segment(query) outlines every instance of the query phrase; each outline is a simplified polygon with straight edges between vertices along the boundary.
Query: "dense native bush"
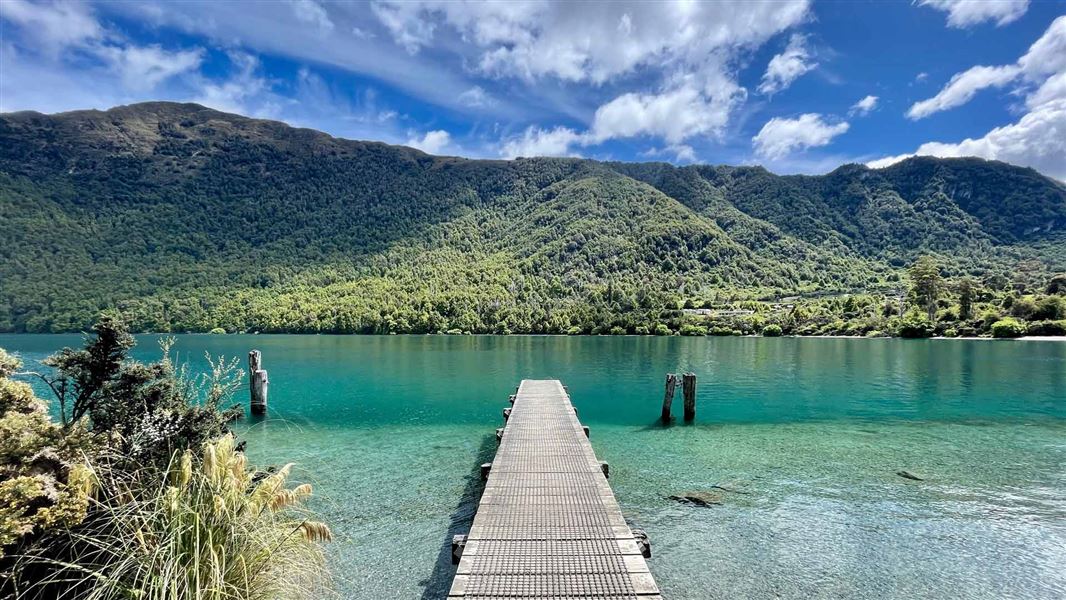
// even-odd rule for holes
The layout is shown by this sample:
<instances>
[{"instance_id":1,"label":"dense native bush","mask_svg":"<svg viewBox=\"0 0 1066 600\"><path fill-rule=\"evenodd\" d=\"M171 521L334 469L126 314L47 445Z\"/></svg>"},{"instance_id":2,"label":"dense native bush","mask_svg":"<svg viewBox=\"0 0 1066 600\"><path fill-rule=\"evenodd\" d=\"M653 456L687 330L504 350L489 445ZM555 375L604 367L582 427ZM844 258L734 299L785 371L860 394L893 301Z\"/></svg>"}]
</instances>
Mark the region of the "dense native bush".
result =
<instances>
[{"instance_id":1,"label":"dense native bush","mask_svg":"<svg viewBox=\"0 0 1066 600\"><path fill-rule=\"evenodd\" d=\"M329 575L324 566L321 543L330 537L329 529L299 508L311 491L310 486L285 487L290 465L268 473L251 469L227 428L238 411L223 408L240 380L233 361L210 360L211 372L196 378L171 363L166 342L161 361L145 365L127 359L133 341L122 324L110 316L100 319L84 349L64 349L46 360L53 373L18 373L21 363L0 349L0 597L33 600L65 597L90 600L151 599L227 600L312 599L329 594ZM56 394L62 421L52 421L46 404L17 376L40 376Z\"/></svg>"},{"instance_id":2,"label":"dense native bush","mask_svg":"<svg viewBox=\"0 0 1066 600\"><path fill-rule=\"evenodd\" d=\"M680 335L685 336L704 336L708 334L708 329L705 327L688 323L690 324L683 324L679 331Z\"/></svg>"},{"instance_id":3,"label":"dense native bush","mask_svg":"<svg viewBox=\"0 0 1066 600\"><path fill-rule=\"evenodd\" d=\"M1024 336L1027 329L1025 324L1011 317L1007 317L996 322L991 326L991 333L994 338L1014 338Z\"/></svg>"},{"instance_id":4,"label":"dense native bush","mask_svg":"<svg viewBox=\"0 0 1066 600\"><path fill-rule=\"evenodd\" d=\"M786 331L845 334L890 330L874 316L900 296L928 314L958 302L958 319L971 320L990 296L1057 294L1066 278L1049 279L1066 265L1061 235L1066 218L1066 192L1060 184L1027 169L981 160L916 158L876 171L852 164L818 177L780 177L760 168L631 164L548 158L487 162L428 156L412 149L337 139L186 105L153 103L100 112L0 116L0 332L63 332L88 330L101 307L117 309L135 331L173 332L414 333L564 333L576 326L586 333L666 325L675 332L683 325L678 309L732 305L762 314L774 298L798 296L814 308L811 321L780 322ZM757 335L764 325L731 321L721 326Z\"/></svg>"},{"instance_id":5,"label":"dense native bush","mask_svg":"<svg viewBox=\"0 0 1066 600\"><path fill-rule=\"evenodd\" d=\"M934 332L934 325L926 316L919 311L915 310L908 313L898 322L898 336L905 338L927 338L932 336Z\"/></svg>"},{"instance_id":6,"label":"dense native bush","mask_svg":"<svg viewBox=\"0 0 1066 600\"><path fill-rule=\"evenodd\" d=\"M777 337L781 336L783 332L781 327L776 324L770 324L762 329L762 335L766 337Z\"/></svg>"},{"instance_id":7,"label":"dense native bush","mask_svg":"<svg viewBox=\"0 0 1066 600\"><path fill-rule=\"evenodd\" d=\"M1027 329L1027 335L1040 336L1066 336L1066 320L1047 320L1043 321L1030 322Z\"/></svg>"}]
</instances>

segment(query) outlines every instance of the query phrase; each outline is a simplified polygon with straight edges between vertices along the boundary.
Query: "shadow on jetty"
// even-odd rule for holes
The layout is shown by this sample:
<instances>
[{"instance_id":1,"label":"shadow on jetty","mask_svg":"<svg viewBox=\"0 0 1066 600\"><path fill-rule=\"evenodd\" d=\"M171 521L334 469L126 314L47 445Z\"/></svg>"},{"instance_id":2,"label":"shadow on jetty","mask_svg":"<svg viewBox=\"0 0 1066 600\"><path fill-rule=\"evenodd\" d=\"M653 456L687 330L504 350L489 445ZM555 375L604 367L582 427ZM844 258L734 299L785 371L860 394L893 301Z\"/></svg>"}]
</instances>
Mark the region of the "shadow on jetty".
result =
<instances>
[{"instance_id":1,"label":"shadow on jetty","mask_svg":"<svg viewBox=\"0 0 1066 600\"><path fill-rule=\"evenodd\" d=\"M428 578L420 583L425 586L421 598L423 600L439 600L447 597L456 569L451 560L451 544L453 535L469 533L484 486L481 478L480 465L493 459L496 449L495 434L490 434L483 437L477 452L477 458L465 478L466 482L458 503L452 514L447 534L443 541L432 572Z\"/></svg>"}]
</instances>

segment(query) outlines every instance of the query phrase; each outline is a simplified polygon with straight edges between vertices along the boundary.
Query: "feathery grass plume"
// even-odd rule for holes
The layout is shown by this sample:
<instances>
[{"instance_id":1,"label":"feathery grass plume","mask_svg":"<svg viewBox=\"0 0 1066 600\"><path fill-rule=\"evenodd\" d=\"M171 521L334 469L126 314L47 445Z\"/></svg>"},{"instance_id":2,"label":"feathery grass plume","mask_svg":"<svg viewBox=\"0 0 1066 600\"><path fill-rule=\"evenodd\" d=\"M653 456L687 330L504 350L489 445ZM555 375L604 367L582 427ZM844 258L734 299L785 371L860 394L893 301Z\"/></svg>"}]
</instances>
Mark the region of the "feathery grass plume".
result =
<instances>
[{"instance_id":1,"label":"feathery grass plume","mask_svg":"<svg viewBox=\"0 0 1066 600\"><path fill-rule=\"evenodd\" d=\"M328 598L334 595L322 545L333 537L327 525L310 519L301 504L313 493L309 484L285 487L291 464L261 479L247 466L244 454L236 449L232 435L204 445L201 461L190 451L175 453L165 480L121 473L112 474L110 481L97 483L97 489L130 490L96 500L99 518L68 533L79 554L68 559L50 580L38 581L36 585L56 585L61 577L78 580L66 587L79 592L72 597L88 600L294 600ZM33 598L40 596L29 593L22 597Z\"/></svg>"}]
</instances>

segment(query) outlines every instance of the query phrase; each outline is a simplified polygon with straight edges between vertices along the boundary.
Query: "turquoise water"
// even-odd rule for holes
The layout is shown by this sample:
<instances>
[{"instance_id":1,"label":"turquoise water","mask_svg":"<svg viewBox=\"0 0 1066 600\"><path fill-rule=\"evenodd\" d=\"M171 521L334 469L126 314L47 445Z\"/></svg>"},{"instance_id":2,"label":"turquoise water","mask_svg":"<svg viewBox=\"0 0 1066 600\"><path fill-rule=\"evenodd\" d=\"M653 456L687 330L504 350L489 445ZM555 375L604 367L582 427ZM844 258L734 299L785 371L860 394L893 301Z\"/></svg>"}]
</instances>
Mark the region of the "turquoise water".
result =
<instances>
[{"instance_id":1,"label":"turquoise water","mask_svg":"<svg viewBox=\"0 0 1066 600\"><path fill-rule=\"evenodd\" d=\"M446 543L469 526L480 488L476 465L491 459L507 396L521 378L559 378L568 386L599 457L611 464L611 482L628 520L648 531L655 552L649 564L667 598L1066 598L1066 342L1015 341L698 338L180 336L176 349L196 368L204 368L203 352L245 357L249 348L261 349L270 375L270 419L241 425L255 462L297 461L299 477L316 484L316 505L339 535L329 548L343 597L366 599L440 598L452 577ZM691 370L699 375L697 421L692 425L658 426L664 373ZM0 336L0 345L32 361L80 339L76 336ZM695 491L717 493L722 504L704 508L676 503L666 496ZM152 336L142 336L135 355L149 360L158 357ZM921 475L924 482L898 477L900 469Z\"/></svg>"}]
</instances>

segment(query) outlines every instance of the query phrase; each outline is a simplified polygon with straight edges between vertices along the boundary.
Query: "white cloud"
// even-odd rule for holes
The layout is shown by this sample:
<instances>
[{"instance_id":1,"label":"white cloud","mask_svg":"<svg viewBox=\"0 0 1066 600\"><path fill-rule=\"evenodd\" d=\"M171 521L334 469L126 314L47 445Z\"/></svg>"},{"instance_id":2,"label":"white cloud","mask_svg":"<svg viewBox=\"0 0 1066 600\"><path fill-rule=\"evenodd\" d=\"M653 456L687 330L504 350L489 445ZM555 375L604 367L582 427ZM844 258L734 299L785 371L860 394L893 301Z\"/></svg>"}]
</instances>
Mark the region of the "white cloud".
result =
<instances>
[{"instance_id":1,"label":"white cloud","mask_svg":"<svg viewBox=\"0 0 1066 600\"><path fill-rule=\"evenodd\" d=\"M690 137L705 135L718 135L727 123L731 111L737 102L744 98L743 90L735 86L716 89L713 96L698 89L689 81L679 87L656 94L627 93L597 108L589 135L591 140L597 142L640 135L653 135L662 137L671 144L677 144Z\"/></svg>"},{"instance_id":2,"label":"white cloud","mask_svg":"<svg viewBox=\"0 0 1066 600\"><path fill-rule=\"evenodd\" d=\"M928 6L947 13L949 26L957 28L964 28L979 24L986 21L994 21L998 27L1011 23L1024 15L1028 8L1029 0L921 0L920 5Z\"/></svg>"},{"instance_id":3,"label":"white cloud","mask_svg":"<svg viewBox=\"0 0 1066 600\"><path fill-rule=\"evenodd\" d=\"M197 93L193 96L192 101L220 111L260 117L271 117L276 115L280 109L277 103L266 95L270 87L268 80L258 74L260 63L257 57L247 53L238 51L232 51L227 54L236 70L229 78L221 81L203 79Z\"/></svg>"},{"instance_id":4,"label":"white cloud","mask_svg":"<svg viewBox=\"0 0 1066 600\"><path fill-rule=\"evenodd\" d=\"M72 2L68 3L38 4L20 0L4 0L0 5L0 20L7 20L33 33L35 40L52 55L69 46L81 44L102 38L104 34L103 29L91 13L87 4Z\"/></svg>"},{"instance_id":5,"label":"white cloud","mask_svg":"<svg viewBox=\"0 0 1066 600\"><path fill-rule=\"evenodd\" d=\"M1041 37L1031 45L1028 51L1019 59L1018 63L1029 80L1039 79L1041 76L1066 70L1066 16L1060 16L1052 23Z\"/></svg>"},{"instance_id":6,"label":"white cloud","mask_svg":"<svg viewBox=\"0 0 1066 600\"><path fill-rule=\"evenodd\" d=\"M200 66L203 58L203 49L198 49L169 52L156 45L142 47L134 46L105 46L98 49L98 53L107 59L120 75L127 90L148 91L153 89L164 80L178 74L194 70Z\"/></svg>"},{"instance_id":7,"label":"white cloud","mask_svg":"<svg viewBox=\"0 0 1066 600\"><path fill-rule=\"evenodd\" d=\"M876 108L879 100L878 96L871 95L867 95L849 108L848 115L866 116Z\"/></svg>"},{"instance_id":8,"label":"white cloud","mask_svg":"<svg viewBox=\"0 0 1066 600\"><path fill-rule=\"evenodd\" d=\"M876 169L883 168L899 162L916 155L912 153L898 155L885 157L869 161L865 163L868 167Z\"/></svg>"},{"instance_id":9,"label":"white cloud","mask_svg":"<svg viewBox=\"0 0 1066 600\"><path fill-rule=\"evenodd\" d=\"M1026 106L1031 109L1038 107L1060 98L1066 98L1066 71L1064 71L1048 79L1034 92L1026 99Z\"/></svg>"},{"instance_id":10,"label":"white cloud","mask_svg":"<svg viewBox=\"0 0 1066 600\"><path fill-rule=\"evenodd\" d=\"M1013 65L992 67L988 66L975 66L964 72L956 74L936 96L916 103L911 106L907 113L908 118L915 120L923 118L935 113L963 105L971 100L978 91L991 87L1002 87L1012 82L1021 72L1019 68Z\"/></svg>"},{"instance_id":11,"label":"white cloud","mask_svg":"<svg viewBox=\"0 0 1066 600\"><path fill-rule=\"evenodd\" d=\"M422 136L413 136L407 140L405 145L416 148L430 154L439 154L451 144L451 137L448 131L442 130L434 130L426 133Z\"/></svg>"},{"instance_id":12,"label":"white cloud","mask_svg":"<svg viewBox=\"0 0 1066 600\"><path fill-rule=\"evenodd\" d=\"M311 24L323 30L329 31L333 29L334 25L325 9L319 4L313 0L289 0L289 3L296 18L305 23Z\"/></svg>"},{"instance_id":13,"label":"white cloud","mask_svg":"<svg viewBox=\"0 0 1066 600\"><path fill-rule=\"evenodd\" d=\"M636 1L601 3L573 3L518 0L507 2L455 2L447 0L383 1L374 3L374 13L396 42L412 53L433 44L438 32L447 27L476 49L471 62L486 74L532 78L550 76L569 81L603 82L643 66L684 65L696 67L715 49L758 44L807 18L809 6L808 0L790 0L772 3L755 3L738 0L711 2L670 1L653 3Z\"/></svg>"},{"instance_id":14,"label":"white cloud","mask_svg":"<svg viewBox=\"0 0 1066 600\"><path fill-rule=\"evenodd\" d=\"M980 137L968 138L956 143L934 141L921 144L915 152L882 158L868 163L871 167L883 167L915 155L926 155L946 157L974 156L1028 166L1061 180L1066 180L1066 16L1056 19L1042 36L1016 64L1000 68L1014 71L1017 85L1016 93L1026 94L1025 105L1029 112L1013 123L995 128Z\"/></svg>"},{"instance_id":15,"label":"white cloud","mask_svg":"<svg viewBox=\"0 0 1066 600\"><path fill-rule=\"evenodd\" d=\"M756 154L767 159L781 159L794 151L828 145L833 138L846 132L850 128L847 122L827 123L820 114L806 113L794 119L774 118L767 122L752 140Z\"/></svg>"},{"instance_id":16,"label":"white cloud","mask_svg":"<svg viewBox=\"0 0 1066 600\"><path fill-rule=\"evenodd\" d=\"M649 157L673 156L675 161L681 163L692 163L697 161L697 157L695 151L690 145L680 144L661 148L653 147L641 153L642 156Z\"/></svg>"},{"instance_id":17,"label":"white cloud","mask_svg":"<svg viewBox=\"0 0 1066 600\"><path fill-rule=\"evenodd\" d=\"M489 106L494 103L494 99L480 86L475 86L459 94L459 101L465 105L474 108L480 108Z\"/></svg>"},{"instance_id":18,"label":"white cloud","mask_svg":"<svg viewBox=\"0 0 1066 600\"><path fill-rule=\"evenodd\" d=\"M48 4L38 4L17 0L4 0L0 5L0 19L18 25L20 34L27 37L29 48L55 63L52 68L61 67L64 60L75 53L78 66L85 68L84 59L90 58L100 62L119 75L124 88L131 91L148 91L170 77L197 69L202 61L203 49L168 51L157 45L139 46L106 29L90 11L87 4L75 2L60 2Z\"/></svg>"},{"instance_id":19,"label":"white cloud","mask_svg":"<svg viewBox=\"0 0 1066 600\"><path fill-rule=\"evenodd\" d=\"M979 138L969 138L957 143L929 142L921 145L916 152L880 159L866 163L871 167L880 168L916 155L947 157L973 156L1031 167L1049 176L1066 181L1066 98L1061 98L1044 104L1025 115L1016 123L996 128Z\"/></svg>"},{"instance_id":20,"label":"white cloud","mask_svg":"<svg viewBox=\"0 0 1066 600\"><path fill-rule=\"evenodd\" d=\"M812 62L810 53L806 45L806 37L799 34L793 34L785 51L773 57L770 61L758 87L759 92L768 95L772 95L787 88L799 77L817 67L817 63Z\"/></svg>"},{"instance_id":21,"label":"white cloud","mask_svg":"<svg viewBox=\"0 0 1066 600\"><path fill-rule=\"evenodd\" d=\"M500 155L507 158L546 156L577 156L571 150L571 146L582 142L582 135L567 127L557 127L549 130L530 125L522 135L505 140L500 150Z\"/></svg>"},{"instance_id":22,"label":"white cloud","mask_svg":"<svg viewBox=\"0 0 1066 600\"><path fill-rule=\"evenodd\" d=\"M717 85L709 85L710 91L697 88L696 78L686 78L674 83L675 87L653 94L626 93L604 104L596 110L591 127L582 133L566 127L550 129L529 126L521 136L504 140L500 154L506 157L525 156L574 156L573 147L595 145L614 139L642 136L656 136L664 139L681 159L692 153L691 147L681 144L686 139L703 136L720 136L734 107L746 97L745 91L728 80L719 79Z\"/></svg>"},{"instance_id":23,"label":"white cloud","mask_svg":"<svg viewBox=\"0 0 1066 600\"><path fill-rule=\"evenodd\" d=\"M971 100L978 91L991 87L1002 87L1020 80L1029 84L1043 82L1050 76L1066 71L1066 16L1061 16L1054 21L1043 34L1015 64L999 66L976 66L953 76L947 85L934 97L916 103L910 107L907 116L912 119L921 119L934 113L963 105Z\"/></svg>"},{"instance_id":24,"label":"white cloud","mask_svg":"<svg viewBox=\"0 0 1066 600\"><path fill-rule=\"evenodd\" d=\"M260 2L252 10L247 2L165 2L161 0L140 0L135 3L105 3L96 6L96 10L106 16L124 20L140 19L147 27L198 36L221 48L232 48L237 44L244 50L262 55L273 55L292 59L302 64L324 65L379 80L423 102L460 111L471 111L470 107L459 102L459 96L474 84L468 71L454 66L458 63L441 53L413 57L406 52L398 51L392 36L376 14L379 6L359 3L318 2L333 28L297 18L289 2ZM535 102L513 102L501 96L491 105L476 109L487 115L512 119L529 118L547 111Z\"/></svg>"},{"instance_id":25,"label":"white cloud","mask_svg":"<svg viewBox=\"0 0 1066 600\"><path fill-rule=\"evenodd\" d=\"M412 18L412 12L418 10L416 6L406 3L391 3L375 2L370 5L373 12L381 23L392 35L396 42L402 46L411 54L417 53L421 47L431 42L436 25L430 22Z\"/></svg>"}]
</instances>

